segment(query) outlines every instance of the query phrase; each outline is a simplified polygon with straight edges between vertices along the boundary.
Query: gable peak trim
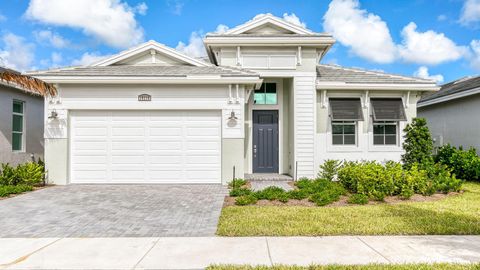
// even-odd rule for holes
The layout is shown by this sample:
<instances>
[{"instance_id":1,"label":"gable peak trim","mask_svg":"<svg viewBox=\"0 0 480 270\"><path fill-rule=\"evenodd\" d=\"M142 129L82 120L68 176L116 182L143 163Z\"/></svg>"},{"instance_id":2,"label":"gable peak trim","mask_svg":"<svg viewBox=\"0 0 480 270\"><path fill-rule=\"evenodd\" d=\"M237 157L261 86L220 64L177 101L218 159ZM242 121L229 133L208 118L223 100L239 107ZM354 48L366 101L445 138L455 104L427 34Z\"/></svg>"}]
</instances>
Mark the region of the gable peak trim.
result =
<instances>
[{"instance_id":1,"label":"gable peak trim","mask_svg":"<svg viewBox=\"0 0 480 270\"><path fill-rule=\"evenodd\" d=\"M109 66L136 55L146 52L150 52L155 51L155 53L159 52L178 60L195 66L210 66L211 64L207 63L184 54L172 48L153 40L151 40L146 42L121 52L108 58L95 63L89 66Z\"/></svg>"},{"instance_id":2,"label":"gable peak trim","mask_svg":"<svg viewBox=\"0 0 480 270\"><path fill-rule=\"evenodd\" d=\"M233 34L241 34L252 29L259 27L263 25L269 24L269 23L273 25L284 29L292 32L296 34L314 34L314 32L302 27L292 23L288 22L281 18L275 16L269 13L260 16L252 19L243 24L229 30L225 32L226 35Z\"/></svg>"}]
</instances>

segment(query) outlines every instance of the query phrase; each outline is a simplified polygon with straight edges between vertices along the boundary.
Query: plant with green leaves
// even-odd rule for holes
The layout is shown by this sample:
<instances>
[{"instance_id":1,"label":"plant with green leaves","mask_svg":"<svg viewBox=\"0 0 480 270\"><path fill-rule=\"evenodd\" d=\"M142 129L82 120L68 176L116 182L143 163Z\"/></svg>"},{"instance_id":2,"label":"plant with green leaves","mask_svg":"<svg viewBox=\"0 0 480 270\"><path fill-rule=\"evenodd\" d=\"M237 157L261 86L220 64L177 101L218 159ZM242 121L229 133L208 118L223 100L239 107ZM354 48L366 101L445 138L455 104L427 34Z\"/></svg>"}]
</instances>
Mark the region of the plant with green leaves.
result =
<instances>
[{"instance_id":1,"label":"plant with green leaves","mask_svg":"<svg viewBox=\"0 0 480 270\"><path fill-rule=\"evenodd\" d=\"M404 130L405 135L404 136L403 148L405 152L402 156L402 161L405 168L409 169L415 163L423 165L428 166L433 163L433 158L432 154L433 148L433 141L425 119L423 118L414 118L411 123L407 124Z\"/></svg>"},{"instance_id":2,"label":"plant with green leaves","mask_svg":"<svg viewBox=\"0 0 480 270\"><path fill-rule=\"evenodd\" d=\"M317 177L321 178L326 179L330 181L333 181L337 175L338 171L342 164L342 162L338 160L328 159L327 161L326 159L322 165L320 165L320 170Z\"/></svg>"},{"instance_id":3,"label":"plant with green leaves","mask_svg":"<svg viewBox=\"0 0 480 270\"><path fill-rule=\"evenodd\" d=\"M478 181L480 178L480 157L476 154L476 149L472 147L469 150L465 150L461 147L457 148L448 144L439 148L436 156L435 157L435 161L439 163L447 165L458 178L465 180L474 180Z\"/></svg>"}]
</instances>

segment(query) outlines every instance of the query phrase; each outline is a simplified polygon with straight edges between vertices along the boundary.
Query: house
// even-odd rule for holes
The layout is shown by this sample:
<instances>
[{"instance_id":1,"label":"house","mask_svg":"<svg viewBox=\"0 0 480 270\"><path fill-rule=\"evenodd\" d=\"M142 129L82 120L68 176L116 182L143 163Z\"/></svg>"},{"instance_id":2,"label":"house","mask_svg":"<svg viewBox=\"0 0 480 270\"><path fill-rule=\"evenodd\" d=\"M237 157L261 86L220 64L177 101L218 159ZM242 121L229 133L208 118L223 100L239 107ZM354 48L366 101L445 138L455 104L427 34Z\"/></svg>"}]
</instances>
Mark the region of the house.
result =
<instances>
[{"instance_id":1,"label":"house","mask_svg":"<svg viewBox=\"0 0 480 270\"><path fill-rule=\"evenodd\" d=\"M59 94L47 101L45 116L54 114L58 117L45 119L46 166L49 171L49 180L57 184L80 183L225 183L235 177L243 177L256 173L285 174L294 177L315 177L319 166L325 159L344 159L399 160L402 153L402 129L416 114L416 103L423 92L439 90L433 81L319 63L335 42L330 34L316 33L268 14L256 18L221 34L209 34L203 39L210 60L206 62L187 56L154 41L150 41L89 66L65 68L33 73L36 77L57 85Z\"/></svg>"},{"instance_id":2,"label":"house","mask_svg":"<svg viewBox=\"0 0 480 270\"><path fill-rule=\"evenodd\" d=\"M448 143L457 147L462 146L466 149L470 147L475 147L480 154L480 122L479 118L480 112L480 76L467 77L442 85L441 90L430 95L427 95L420 100L418 104L418 115L427 119L428 125L436 146L440 146Z\"/></svg>"},{"instance_id":3,"label":"house","mask_svg":"<svg viewBox=\"0 0 480 270\"><path fill-rule=\"evenodd\" d=\"M49 91L55 91L50 86L36 79L21 74L13 70L0 67L0 163L7 163L14 165L30 161L34 158L37 160L39 158L43 159L44 149L44 141L43 137L44 125L44 94Z\"/></svg>"}]
</instances>

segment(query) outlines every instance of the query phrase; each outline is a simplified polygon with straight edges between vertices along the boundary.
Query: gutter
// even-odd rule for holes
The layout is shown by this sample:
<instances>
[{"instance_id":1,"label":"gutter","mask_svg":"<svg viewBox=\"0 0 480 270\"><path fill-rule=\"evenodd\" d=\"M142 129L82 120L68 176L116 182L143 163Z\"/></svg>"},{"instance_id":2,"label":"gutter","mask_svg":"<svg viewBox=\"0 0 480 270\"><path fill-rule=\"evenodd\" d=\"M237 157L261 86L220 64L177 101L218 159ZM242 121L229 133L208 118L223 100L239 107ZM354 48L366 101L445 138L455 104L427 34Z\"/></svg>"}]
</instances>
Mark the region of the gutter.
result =
<instances>
[{"instance_id":1,"label":"gutter","mask_svg":"<svg viewBox=\"0 0 480 270\"><path fill-rule=\"evenodd\" d=\"M437 91L441 88L434 84L359 84L355 84L336 82L324 82L318 83L317 81L316 88L318 90L399 90L422 91Z\"/></svg>"}]
</instances>

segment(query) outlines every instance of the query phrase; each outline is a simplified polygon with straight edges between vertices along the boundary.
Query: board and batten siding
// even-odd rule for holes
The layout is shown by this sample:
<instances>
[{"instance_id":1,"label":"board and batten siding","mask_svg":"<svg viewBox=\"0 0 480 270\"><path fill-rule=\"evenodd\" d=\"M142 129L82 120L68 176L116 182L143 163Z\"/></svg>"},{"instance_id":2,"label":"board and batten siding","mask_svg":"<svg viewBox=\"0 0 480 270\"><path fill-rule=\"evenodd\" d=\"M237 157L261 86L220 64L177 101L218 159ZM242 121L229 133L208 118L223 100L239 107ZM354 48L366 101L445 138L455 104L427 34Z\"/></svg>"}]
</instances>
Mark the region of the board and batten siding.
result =
<instances>
[{"instance_id":1,"label":"board and batten siding","mask_svg":"<svg viewBox=\"0 0 480 270\"><path fill-rule=\"evenodd\" d=\"M310 75L298 75L294 77L294 93L295 115L295 122L294 128L295 140L295 160L297 163L297 178L306 177L313 178L315 169L315 105L316 93L315 82L316 76L314 72Z\"/></svg>"}]
</instances>

